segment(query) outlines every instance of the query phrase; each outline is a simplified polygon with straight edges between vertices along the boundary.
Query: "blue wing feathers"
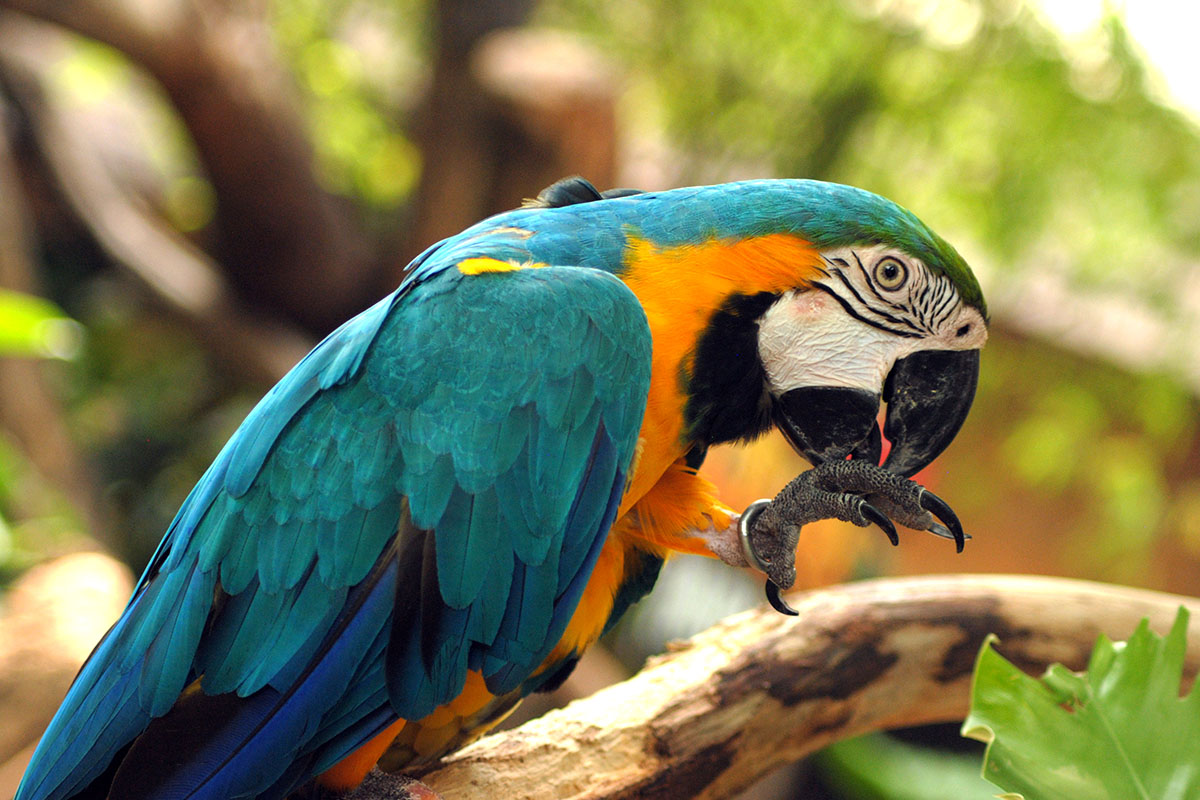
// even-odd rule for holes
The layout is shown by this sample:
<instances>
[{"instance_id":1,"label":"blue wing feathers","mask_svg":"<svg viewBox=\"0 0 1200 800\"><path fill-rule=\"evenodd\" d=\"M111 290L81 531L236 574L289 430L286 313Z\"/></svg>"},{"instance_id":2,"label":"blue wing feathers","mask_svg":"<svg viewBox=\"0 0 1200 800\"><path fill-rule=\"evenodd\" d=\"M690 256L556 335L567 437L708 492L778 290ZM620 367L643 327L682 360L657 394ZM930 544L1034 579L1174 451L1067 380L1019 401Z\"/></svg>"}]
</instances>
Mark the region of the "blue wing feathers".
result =
<instances>
[{"instance_id":1,"label":"blue wing feathers","mask_svg":"<svg viewBox=\"0 0 1200 800\"><path fill-rule=\"evenodd\" d=\"M512 659L490 675L485 676L487 686L494 694L504 694L521 686L529 677L531 670L528 665L536 665L541 663L564 632L572 612L578 603L585 585L603 544L603 537L595 537L589 549L583 569L575 575L551 608L552 615L545 633L546 642L530 660ZM615 514L616 506L615 501L612 508Z\"/></svg>"},{"instance_id":2,"label":"blue wing feathers","mask_svg":"<svg viewBox=\"0 0 1200 800\"><path fill-rule=\"evenodd\" d=\"M132 700L136 687L135 675L127 675L119 682L114 684L99 707L110 711L96 731L92 740L84 739L80 746L73 746L69 752L70 763L79 763L79 769L72 773L66 773L67 783L47 792L46 797L57 798L66 797L87 785L91 775L103 771L114 753L121 749L131 739L131 731L136 732L143 726L141 711ZM84 750L83 743L90 744L90 749Z\"/></svg>"},{"instance_id":3,"label":"blue wing feathers","mask_svg":"<svg viewBox=\"0 0 1200 800\"><path fill-rule=\"evenodd\" d=\"M472 608L470 635L473 641L484 643L494 642L498 638L499 629L505 613L512 586L515 559L513 555L501 555L493 559L484 576L481 591L481 601Z\"/></svg>"},{"instance_id":4,"label":"blue wing feathers","mask_svg":"<svg viewBox=\"0 0 1200 800\"><path fill-rule=\"evenodd\" d=\"M240 524L236 515L227 523L235 527L227 533L231 540L228 553L219 566L219 577L224 591L233 594L241 593L250 582L256 578L255 573L257 569L257 551L256 542L245 524Z\"/></svg>"},{"instance_id":5,"label":"blue wing feathers","mask_svg":"<svg viewBox=\"0 0 1200 800\"><path fill-rule=\"evenodd\" d=\"M448 455L437 455L420 445L404 448L404 459L406 468L397 482L399 492L408 498L414 524L421 529L433 529L445 511L451 495L457 486L453 461ZM423 457L419 461L415 456Z\"/></svg>"},{"instance_id":6,"label":"blue wing feathers","mask_svg":"<svg viewBox=\"0 0 1200 800\"><path fill-rule=\"evenodd\" d=\"M207 690L214 694L221 694L235 691L240 683L244 665L236 655L240 650L234 649L241 638L241 630L248 624L253 627L254 621L248 622L248 614L251 608L258 600L259 586L255 578L241 591L228 597L220 613L220 622L209 633L199 647L196 657L197 671L205 675L204 683ZM255 637L251 636L246 640L253 641Z\"/></svg>"},{"instance_id":7,"label":"blue wing feathers","mask_svg":"<svg viewBox=\"0 0 1200 800\"><path fill-rule=\"evenodd\" d=\"M230 456L231 470L225 475L225 488L236 498L249 489L284 427L290 423L303 406L309 402L319 390L326 390L345 381L357 373L367 352L388 316L395 299L393 293L337 329L311 352L278 384L251 413L240 428Z\"/></svg>"},{"instance_id":8,"label":"blue wing feathers","mask_svg":"<svg viewBox=\"0 0 1200 800\"><path fill-rule=\"evenodd\" d=\"M498 499L494 490L490 489L474 495L471 501L471 517L465 539L467 547L457 565L459 572L458 596L462 598L470 596L472 602L481 598L487 572L495 566L495 554L511 549L502 539L502 530L499 526ZM483 603L491 598L483 597Z\"/></svg>"},{"instance_id":9,"label":"blue wing feathers","mask_svg":"<svg viewBox=\"0 0 1200 800\"><path fill-rule=\"evenodd\" d=\"M402 498L393 494L384 499L368 513L361 535L356 541L349 543L346 549L348 556L344 564L343 573L349 582L357 582L370 568L378 551L395 535L397 522L402 512Z\"/></svg>"},{"instance_id":10,"label":"blue wing feathers","mask_svg":"<svg viewBox=\"0 0 1200 800\"><path fill-rule=\"evenodd\" d=\"M381 630L364 657L340 703L325 714L321 722L321 734L305 745L305 751L310 752L332 748L335 761L354 748L338 750L337 745L329 745L332 740L348 737L356 740L355 747L376 732L380 723L389 724L398 718L388 702L386 686L383 674L384 667L383 656L387 646L387 628Z\"/></svg>"},{"instance_id":11,"label":"blue wing feathers","mask_svg":"<svg viewBox=\"0 0 1200 800\"><path fill-rule=\"evenodd\" d=\"M156 786L153 796L162 798L181 797L215 800L231 797L254 797L273 783L291 762L297 750L297 744L311 739L320 729L321 722L331 705L340 697L391 612L390 600L394 592L397 572L394 557L385 552L377 568L375 577L357 588L347 607L324 638L323 651L285 692L264 687L236 705L219 696L211 699L194 693L189 700L203 709L206 704L215 704L225 713L215 716L195 713L197 725L207 716L212 727L200 741L201 749L176 766L168 786ZM154 731L144 740L152 758L161 758L154 750ZM121 770L141 758L134 748ZM187 701L171 714L186 713ZM122 781L119 773L113 793ZM141 792L117 796L143 796ZM131 780L142 780L137 774Z\"/></svg>"},{"instance_id":12,"label":"blue wing feathers","mask_svg":"<svg viewBox=\"0 0 1200 800\"><path fill-rule=\"evenodd\" d=\"M496 481L496 490L499 496L509 499L501 508L501 517L507 529L518 533L514 538L514 555L523 564L538 566L543 563L554 538L541 523L534 503L523 496L533 484L529 467L528 445L526 444L508 472L499 476Z\"/></svg>"},{"instance_id":13,"label":"blue wing feathers","mask_svg":"<svg viewBox=\"0 0 1200 800\"><path fill-rule=\"evenodd\" d=\"M238 757L231 757L227 769L255 776L262 771L264 764L276 766L279 772L288 764L299 743L311 737L318 730L321 718L342 694L371 644L385 626L391 612L390 602L395 590L396 566L394 560L381 564L379 579L368 586L360 605L344 616L344 621L331 632L321 657L314 659L310 668L284 695L270 689L259 691L279 695L279 699L265 712L258 712L262 718L253 737L234 740ZM278 776L277 772L257 779L250 792L261 791ZM215 800L227 795L222 792L209 795ZM270 753L256 752L266 748Z\"/></svg>"},{"instance_id":14,"label":"blue wing feathers","mask_svg":"<svg viewBox=\"0 0 1200 800\"><path fill-rule=\"evenodd\" d=\"M437 523L436 530L442 535L436 535L437 595L442 603L452 609L465 609L474 599L475 584L467 585L463 578L463 573L466 567L462 562L469 548L470 523L473 500L472 496L456 485L445 511Z\"/></svg>"},{"instance_id":15,"label":"blue wing feathers","mask_svg":"<svg viewBox=\"0 0 1200 800\"><path fill-rule=\"evenodd\" d=\"M624 474L617 462L618 457L616 447L610 446L594 447L582 483L587 489L580 491L570 512L568 525L570 530L606 529L612 523L608 516L615 513L614 501L619 502ZM583 536L567 536L559 556L559 585L567 586L572 576L582 571L588 552L588 539ZM604 486L610 475L616 475L618 479L611 484L616 487L616 501L611 493L607 496L603 493Z\"/></svg>"},{"instance_id":16,"label":"blue wing feathers","mask_svg":"<svg viewBox=\"0 0 1200 800\"><path fill-rule=\"evenodd\" d=\"M153 716L164 714L172 705L188 681L196 648L207 617L215 583L210 575L199 573L194 566L182 576L183 586L176 590L177 594L166 613L161 616L158 629L149 644L142 662L139 689L139 704Z\"/></svg>"},{"instance_id":17,"label":"blue wing feathers","mask_svg":"<svg viewBox=\"0 0 1200 800\"><path fill-rule=\"evenodd\" d=\"M637 300L616 278L588 269L554 268L472 277L444 271L443 251L428 252L399 290L327 337L251 413L182 506L122 617L86 664L29 768L18 800L68 797L100 774L117 752L170 710L186 684L199 676L205 694L245 698L208 744L210 748L172 775L166 797L281 796L309 773L284 771L299 758L327 768L399 714L418 718L459 693L469 663L483 667L493 692L516 688L552 650L579 599L623 490L649 383L649 333ZM429 542L416 559L379 560L414 530ZM427 549L432 586L420 589L421 554ZM188 795L182 788L200 780L204 789Z\"/></svg>"},{"instance_id":18,"label":"blue wing feathers","mask_svg":"<svg viewBox=\"0 0 1200 800\"><path fill-rule=\"evenodd\" d=\"M279 520L271 519L269 523L255 526L252 538L257 539L255 562L257 569L259 582L266 591L277 593L285 588L295 585L312 560L314 545L303 536L304 521L297 518ZM277 505L283 505L277 501L273 501Z\"/></svg>"}]
</instances>

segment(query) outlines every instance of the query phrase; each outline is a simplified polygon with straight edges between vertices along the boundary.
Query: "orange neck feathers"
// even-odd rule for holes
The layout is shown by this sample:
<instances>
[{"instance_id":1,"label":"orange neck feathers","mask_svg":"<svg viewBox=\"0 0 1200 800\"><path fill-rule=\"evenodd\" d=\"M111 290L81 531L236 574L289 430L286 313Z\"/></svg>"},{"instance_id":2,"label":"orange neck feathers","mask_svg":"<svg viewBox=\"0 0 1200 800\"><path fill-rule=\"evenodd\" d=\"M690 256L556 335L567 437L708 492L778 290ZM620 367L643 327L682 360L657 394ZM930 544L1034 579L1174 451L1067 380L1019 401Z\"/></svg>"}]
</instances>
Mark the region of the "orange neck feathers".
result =
<instances>
[{"instance_id":1,"label":"orange neck feathers","mask_svg":"<svg viewBox=\"0 0 1200 800\"><path fill-rule=\"evenodd\" d=\"M685 395L682 377L689 373L695 346L715 311L732 295L752 295L762 292L781 292L805 286L822 271L819 253L806 241L792 234L772 234L733 241L716 240L665 248L635 236L629 238L621 277L638 298L647 314L653 341L652 381L641 436L643 445L621 513L647 492L674 460L685 454L688 444L683 440Z\"/></svg>"}]
</instances>

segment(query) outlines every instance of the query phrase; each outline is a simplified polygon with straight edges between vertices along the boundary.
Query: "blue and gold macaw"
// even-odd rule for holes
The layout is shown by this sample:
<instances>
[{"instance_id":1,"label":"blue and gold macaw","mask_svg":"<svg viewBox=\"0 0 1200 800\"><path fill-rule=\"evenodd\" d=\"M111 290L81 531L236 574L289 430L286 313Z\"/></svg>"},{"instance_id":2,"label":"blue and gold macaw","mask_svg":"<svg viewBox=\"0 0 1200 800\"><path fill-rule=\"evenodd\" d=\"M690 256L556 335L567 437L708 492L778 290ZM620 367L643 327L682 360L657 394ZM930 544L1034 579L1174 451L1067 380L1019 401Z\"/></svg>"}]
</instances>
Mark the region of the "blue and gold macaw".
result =
<instances>
[{"instance_id":1,"label":"blue and gold macaw","mask_svg":"<svg viewBox=\"0 0 1200 800\"><path fill-rule=\"evenodd\" d=\"M755 181L651 193L605 192L576 177L556 184L525 208L493 217L431 247L414 261L399 289L328 336L259 402L188 496L118 620L85 663L32 759L16 798L280 798L315 783L334 792L354 787L377 761L394 769L436 757L481 734L528 693L560 684L589 645L652 585L668 552L702 553L738 565L766 563L698 469L710 445L753 439L775 425L826 477L805 489L819 516L840 503L858 524L895 520L946 535L911 477L954 437L971 405L987 321L981 289L961 256L912 214L879 196L846 186L799 180ZM914 489L908 500L873 483L838 482L841 468L859 464ZM892 452L880 467L880 401Z\"/></svg>"}]
</instances>

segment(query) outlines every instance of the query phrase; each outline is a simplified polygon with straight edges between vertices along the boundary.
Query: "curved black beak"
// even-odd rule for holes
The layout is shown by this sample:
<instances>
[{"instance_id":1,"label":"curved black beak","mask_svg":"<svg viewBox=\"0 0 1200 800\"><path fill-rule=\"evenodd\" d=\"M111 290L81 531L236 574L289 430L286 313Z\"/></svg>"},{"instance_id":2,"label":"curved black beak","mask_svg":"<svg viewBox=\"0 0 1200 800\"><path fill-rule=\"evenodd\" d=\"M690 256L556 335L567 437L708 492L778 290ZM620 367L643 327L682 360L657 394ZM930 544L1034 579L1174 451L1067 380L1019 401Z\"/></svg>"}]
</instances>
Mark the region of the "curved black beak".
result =
<instances>
[{"instance_id":1,"label":"curved black beak","mask_svg":"<svg viewBox=\"0 0 1200 800\"><path fill-rule=\"evenodd\" d=\"M909 478L925 467L946 449L963 425L974 399L979 375L980 351L975 349L962 351L936 350L918 352L896 362L885 385L884 396L888 406L883 433L893 445L883 466L891 471Z\"/></svg>"},{"instance_id":2,"label":"curved black beak","mask_svg":"<svg viewBox=\"0 0 1200 800\"><path fill-rule=\"evenodd\" d=\"M893 447L883 467L908 478L926 466L950 444L964 422L974 398L979 370L979 350L959 351L923 351L896 361L885 383L882 400L888 403L883 433ZM882 448L877 420L881 397L864 390L833 387L804 387L789 391L775 401L774 420L795 450L814 465L851 456L878 464Z\"/></svg>"}]
</instances>

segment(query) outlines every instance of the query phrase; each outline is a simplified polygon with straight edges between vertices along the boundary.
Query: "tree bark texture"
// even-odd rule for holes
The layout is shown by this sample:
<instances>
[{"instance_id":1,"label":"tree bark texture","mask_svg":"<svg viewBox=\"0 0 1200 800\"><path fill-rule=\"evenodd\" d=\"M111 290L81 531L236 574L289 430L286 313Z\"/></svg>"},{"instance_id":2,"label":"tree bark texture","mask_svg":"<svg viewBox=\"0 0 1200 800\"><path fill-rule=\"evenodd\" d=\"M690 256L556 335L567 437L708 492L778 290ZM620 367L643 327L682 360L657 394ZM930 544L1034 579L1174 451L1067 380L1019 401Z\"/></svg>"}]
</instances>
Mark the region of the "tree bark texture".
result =
<instances>
[{"instance_id":1,"label":"tree bark texture","mask_svg":"<svg viewBox=\"0 0 1200 800\"><path fill-rule=\"evenodd\" d=\"M448 800L502 797L521 800L591 800L730 797L772 771L839 740L872 731L961 720L966 715L970 677L977 651L989 632L999 636L1001 653L1034 674L1056 661L1081 670L1099 634L1125 640L1144 616L1156 631L1165 634L1181 604L1194 615L1185 671L1190 680L1200 667L1200 599L1066 579L1001 575L943 576L863 581L791 596L800 617L782 617L766 607L737 615L656 657L636 676L514 729L493 734L445 759L420 779ZM0 768L0 794L14 785L32 749L21 750L45 725L78 664L121 607L130 576L104 555L73 555L30 572L10 595L0 623L0 702L7 711L0 760L20 752ZM347 800L380 800L399 796L406 779L377 772Z\"/></svg>"},{"instance_id":2,"label":"tree bark texture","mask_svg":"<svg viewBox=\"0 0 1200 800\"><path fill-rule=\"evenodd\" d=\"M1099 633L1124 640L1144 616L1158 633L1166 633L1180 604L1194 613L1186 673L1192 677L1200 665L1200 599L1056 578L981 575L879 580L846 585L789 597L801 616L787 619L766 608L736 615L654 660L635 677L512 730L492 735L453 755L421 780L451 800L501 796L515 800L721 798L733 795L777 767L799 759L835 741L877 730L962 720L967 713L970 679L976 654L989 632L1000 637L999 651L1027 671L1037 673L1054 661L1081 670ZM355 797L387 797L387 778L378 774L379 789Z\"/></svg>"}]
</instances>

